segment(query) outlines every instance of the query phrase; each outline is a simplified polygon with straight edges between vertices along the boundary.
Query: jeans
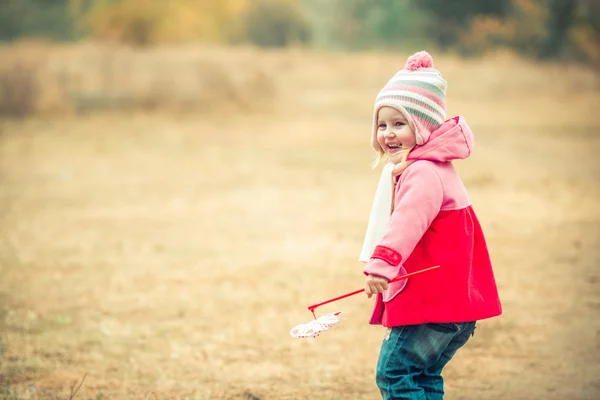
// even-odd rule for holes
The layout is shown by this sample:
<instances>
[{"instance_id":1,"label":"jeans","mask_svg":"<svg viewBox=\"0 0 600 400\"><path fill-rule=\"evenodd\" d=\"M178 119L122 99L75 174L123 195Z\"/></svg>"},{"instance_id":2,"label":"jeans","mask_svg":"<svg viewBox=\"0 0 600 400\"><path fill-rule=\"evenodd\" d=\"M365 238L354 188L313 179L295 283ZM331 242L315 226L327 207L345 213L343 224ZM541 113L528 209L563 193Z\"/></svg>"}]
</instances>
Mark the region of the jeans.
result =
<instances>
[{"instance_id":1,"label":"jeans","mask_svg":"<svg viewBox=\"0 0 600 400\"><path fill-rule=\"evenodd\" d=\"M376 381L384 400L408 399L413 400L436 400L443 399L444 391L441 373L443 368L453 356L459 348L463 346L473 334L475 327L475 322L463 323L433 323L395 327L387 330L381 349L377 366Z\"/></svg>"}]
</instances>

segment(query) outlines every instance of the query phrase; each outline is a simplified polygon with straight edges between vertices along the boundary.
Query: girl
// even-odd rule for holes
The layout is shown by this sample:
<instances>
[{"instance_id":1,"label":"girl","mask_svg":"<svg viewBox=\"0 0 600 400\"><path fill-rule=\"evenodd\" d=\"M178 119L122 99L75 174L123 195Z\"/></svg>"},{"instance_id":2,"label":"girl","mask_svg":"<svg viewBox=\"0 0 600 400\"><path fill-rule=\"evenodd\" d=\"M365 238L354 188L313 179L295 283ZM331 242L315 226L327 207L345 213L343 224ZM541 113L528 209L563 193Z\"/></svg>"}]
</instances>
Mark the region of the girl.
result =
<instances>
[{"instance_id":1,"label":"girl","mask_svg":"<svg viewBox=\"0 0 600 400\"><path fill-rule=\"evenodd\" d=\"M475 321L501 315L501 306L483 232L472 207L466 190L451 160L468 158L474 145L473 134L463 118L459 116L446 120L445 102L446 82L433 66L433 60L427 52L419 52L409 58L404 69L395 74L378 95L375 103L372 145L377 153L377 163L387 160L375 198L361 260L367 262L364 271L366 276L365 289L368 296L377 295L375 307L370 323L387 327L377 366L376 382L384 399L442 399L444 394L441 372L446 364L475 331ZM438 265L440 269L387 285L388 281L399 275Z\"/></svg>"}]
</instances>

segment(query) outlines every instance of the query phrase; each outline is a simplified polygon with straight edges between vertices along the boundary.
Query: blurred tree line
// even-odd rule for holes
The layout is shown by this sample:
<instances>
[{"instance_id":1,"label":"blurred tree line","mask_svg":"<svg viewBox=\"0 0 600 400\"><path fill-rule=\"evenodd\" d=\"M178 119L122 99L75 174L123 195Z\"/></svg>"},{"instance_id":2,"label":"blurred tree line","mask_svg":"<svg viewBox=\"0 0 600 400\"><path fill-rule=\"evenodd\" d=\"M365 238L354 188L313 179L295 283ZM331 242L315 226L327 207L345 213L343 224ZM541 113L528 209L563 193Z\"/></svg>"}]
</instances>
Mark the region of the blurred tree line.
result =
<instances>
[{"instance_id":1,"label":"blurred tree line","mask_svg":"<svg viewBox=\"0 0 600 400\"><path fill-rule=\"evenodd\" d=\"M458 51L466 55L480 54L491 48L508 47L528 55L543 58L567 57L596 63L600 62L600 0L463 0L459 2L444 0L138 0L0 0L0 40L15 40L23 37L40 36L61 40L74 40L86 37L143 46L167 42L198 41L229 44L250 43L267 47L282 47L301 44L327 49L352 50L401 48L411 50L426 46L435 46L441 49Z\"/></svg>"}]
</instances>

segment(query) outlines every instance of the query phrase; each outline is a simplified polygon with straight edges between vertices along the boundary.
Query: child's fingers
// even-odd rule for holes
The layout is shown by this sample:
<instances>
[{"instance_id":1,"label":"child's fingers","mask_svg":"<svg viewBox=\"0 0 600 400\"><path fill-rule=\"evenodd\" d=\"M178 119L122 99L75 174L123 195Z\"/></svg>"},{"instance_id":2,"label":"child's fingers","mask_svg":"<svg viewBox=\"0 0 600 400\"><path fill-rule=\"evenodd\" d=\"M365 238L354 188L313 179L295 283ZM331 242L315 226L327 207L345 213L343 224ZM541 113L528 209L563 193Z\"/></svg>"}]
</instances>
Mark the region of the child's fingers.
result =
<instances>
[{"instance_id":1,"label":"child's fingers","mask_svg":"<svg viewBox=\"0 0 600 400\"><path fill-rule=\"evenodd\" d=\"M374 283L366 283L365 286L365 293L366 293L368 298L371 298L373 294L379 293L376 290L376 289L373 284Z\"/></svg>"},{"instance_id":2,"label":"child's fingers","mask_svg":"<svg viewBox=\"0 0 600 400\"><path fill-rule=\"evenodd\" d=\"M367 276L364 289L366 294L370 299L373 294L383 293L388 287L388 283L386 279L372 276Z\"/></svg>"}]
</instances>

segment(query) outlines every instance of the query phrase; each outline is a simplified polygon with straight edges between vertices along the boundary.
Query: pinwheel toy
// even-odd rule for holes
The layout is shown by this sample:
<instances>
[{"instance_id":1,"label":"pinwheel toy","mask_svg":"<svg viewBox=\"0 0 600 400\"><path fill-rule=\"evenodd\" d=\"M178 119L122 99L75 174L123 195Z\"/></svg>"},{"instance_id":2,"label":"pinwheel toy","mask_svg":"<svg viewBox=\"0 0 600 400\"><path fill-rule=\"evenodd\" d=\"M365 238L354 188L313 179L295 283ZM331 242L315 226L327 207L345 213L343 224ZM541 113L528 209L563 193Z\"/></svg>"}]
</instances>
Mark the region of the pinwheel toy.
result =
<instances>
[{"instance_id":1,"label":"pinwheel toy","mask_svg":"<svg viewBox=\"0 0 600 400\"><path fill-rule=\"evenodd\" d=\"M300 324L291 329L290 335L295 338L302 338L317 337L322 332L327 330L338 323L342 319L339 317L342 313L340 311L329 313L317 318L315 314L315 309L323 305L355 295L364 292L364 288L325 301L320 303L315 304L308 307L309 311L313 314L314 320L304 324ZM396 277L388 282L390 283L405 279L426 272L434 270L441 266L436 266L424 269Z\"/></svg>"}]
</instances>

